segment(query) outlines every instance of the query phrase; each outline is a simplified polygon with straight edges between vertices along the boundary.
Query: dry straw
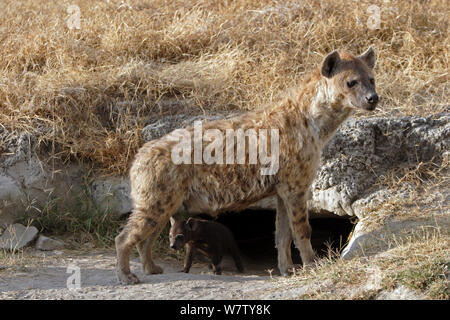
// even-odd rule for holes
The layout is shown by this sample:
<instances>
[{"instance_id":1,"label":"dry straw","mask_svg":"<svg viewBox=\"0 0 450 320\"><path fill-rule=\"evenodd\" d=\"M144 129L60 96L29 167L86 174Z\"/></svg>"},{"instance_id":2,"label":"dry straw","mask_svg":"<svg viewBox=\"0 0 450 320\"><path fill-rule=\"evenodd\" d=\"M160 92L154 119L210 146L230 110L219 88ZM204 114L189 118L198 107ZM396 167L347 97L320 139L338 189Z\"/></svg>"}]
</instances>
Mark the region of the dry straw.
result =
<instances>
[{"instance_id":1,"label":"dry straw","mask_svg":"<svg viewBox=\"0 0 450 320\"><path fill-rule=\"evenodd\" d=\"M93 165L104 173L125 173L134 154L142 143L141 130L151 119L180 112L199 114L219 110L251 110L273 102L288 88L297 84L304 73L315 67L325 53L337 48L360 52L372 44L377 48L377 83L382 101L377 115L432 114L448 110L448 75L449 56L448 21L449 11L446 1L336 1L332 0L314 1L215 1L99 1L81 0L75 1L13 0L0 2L0 132L29 132L54 153L54 158L65 161L76 159ZM67 9L74 4L79 7L80 29L68 27L67 22L71 15ZM379 9L379 29L370 28L368 22L373 13L366 10L375 4ZM1 134L0 153L6 153L7 134ZM163 102L168 99L181 101L176 109Z\"/></svg>"}]
</instances>

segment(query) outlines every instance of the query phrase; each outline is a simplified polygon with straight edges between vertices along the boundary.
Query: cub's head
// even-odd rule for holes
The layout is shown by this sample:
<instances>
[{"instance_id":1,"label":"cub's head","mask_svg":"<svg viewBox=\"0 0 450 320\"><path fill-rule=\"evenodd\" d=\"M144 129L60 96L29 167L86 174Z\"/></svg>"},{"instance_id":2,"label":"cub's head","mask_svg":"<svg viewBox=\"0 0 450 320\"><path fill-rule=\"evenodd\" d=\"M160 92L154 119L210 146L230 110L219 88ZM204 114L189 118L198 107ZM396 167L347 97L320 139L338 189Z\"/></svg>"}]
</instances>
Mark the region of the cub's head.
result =
<instances>
[{"instance_id":1,"label":"cub's head","mask_svg":"<svg viewBox=\"0 0 450 320\"><path fill-rule=\"evenodd\" d=\"M172 216L170 219L171 226L169 234L170 247L173 249L178 250L182 249L187 241L189 240L190 234L192 230L191 225L191 219L185 220L175 220Z\"/></svg>"},{"instance_id":2,"label":"cub's head","mask_svg":"<svg viewBox=\"0 0 450 320\"><path fill-rule=\"evenodd\" d=\"M356 57L346 51L342 52L334 51L326 56L321 66L321 75L326 79L332 100L352 108L361 108L367 110L374 110L378 102L379 98L375 90L375 81L373 73L376 58L374 49L371 47L361 55Z\"/></svg>"}]
</instances>

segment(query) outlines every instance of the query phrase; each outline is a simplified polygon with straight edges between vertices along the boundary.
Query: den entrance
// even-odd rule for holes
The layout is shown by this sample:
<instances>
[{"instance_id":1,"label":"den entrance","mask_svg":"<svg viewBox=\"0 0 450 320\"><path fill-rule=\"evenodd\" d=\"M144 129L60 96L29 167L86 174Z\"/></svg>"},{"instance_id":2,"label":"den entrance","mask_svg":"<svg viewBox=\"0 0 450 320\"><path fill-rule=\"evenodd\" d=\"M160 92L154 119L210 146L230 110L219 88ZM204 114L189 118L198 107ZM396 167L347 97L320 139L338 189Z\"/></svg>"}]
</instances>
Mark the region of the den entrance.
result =
<instances>
[{"instance_id":1,"label":"den entrance","mask_svg":"<svg viewBox=\"0 0 450 320\"><path fill-rule=\"evenodd\" d=\"M267 270L273 269L275 274L278 272L277 265L277 251L275 247L275 222L276 212L272 210L245 210L238 213L231 212L219 215L216 221L226 225L232 232L238 244L246 269L246 270L267 275ZM330 213L329 217L309 219L313 231L311 240L314 251L320 256L327 255L329 249L336 251L341 250L345 245L351 232L352 232L354 225L349 218L334 216ZM292 243L292 256L294 264L301 264L301 259L298 251ZM211 219L208 215L200 218Z\"/></svg>"}]
</instances>

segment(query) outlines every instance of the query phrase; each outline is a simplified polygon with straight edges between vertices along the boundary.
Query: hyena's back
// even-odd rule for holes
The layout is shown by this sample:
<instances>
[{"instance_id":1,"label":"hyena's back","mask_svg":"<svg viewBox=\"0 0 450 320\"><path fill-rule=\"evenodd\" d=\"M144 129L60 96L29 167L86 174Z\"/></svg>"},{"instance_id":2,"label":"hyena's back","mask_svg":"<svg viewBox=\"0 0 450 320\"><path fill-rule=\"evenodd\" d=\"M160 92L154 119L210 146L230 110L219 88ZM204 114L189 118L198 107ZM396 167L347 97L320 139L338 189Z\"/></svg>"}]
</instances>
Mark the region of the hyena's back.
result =
<instances>
[{"instance_id":1,"label":"hyena's back","mask_svg":"<svg viewBox=\"0 0 450 320\"><path fill-rule=\"evenodd\" d=\"M140 149L130 170L131 194L135 207L145 210L160 209L173 203L176 211L181 204L189 212L210 212L214 214L221 211L242 209L250 204L270 195L274 194L274 176L264 176L260 174L260 166L256 165L196 164L175 164L171 158L171 149L172 144L164 137L160 139L148 142Z\"/></svg>"}]
</instances>

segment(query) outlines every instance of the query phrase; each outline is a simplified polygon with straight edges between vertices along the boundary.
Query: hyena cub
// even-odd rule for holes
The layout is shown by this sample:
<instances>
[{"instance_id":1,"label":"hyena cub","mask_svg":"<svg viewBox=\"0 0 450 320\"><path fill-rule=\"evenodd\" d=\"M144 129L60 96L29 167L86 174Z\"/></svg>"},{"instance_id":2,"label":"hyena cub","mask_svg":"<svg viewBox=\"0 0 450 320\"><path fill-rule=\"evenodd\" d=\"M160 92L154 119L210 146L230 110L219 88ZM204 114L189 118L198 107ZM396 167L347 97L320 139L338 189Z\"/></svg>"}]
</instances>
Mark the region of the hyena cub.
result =
<instances>
[{"instance_id":1,"label":"hyena cub","mask_svg":"<svg viewBox=\"0 0 450 320\"><path fill-rule=\"evenodd\" d=\"M292 240L299 251L304 265L313 264L315 255L310 242L312 230L309 223L307 203L309 190L318 169L322 150L338 128L356 110L374 110L378 101L373 72L375 53L371 47L359 57L345 51L335 51L327 55L319 66L295 88L278 102L248 113L230 119L207 122L199 129L195 126L173 132L143 145L137 154L130 170L131 196L134 208L125 227L115 240L117 255L117 275L121 283L129 284L138 283L139 279L131 272L129 261L131 250L137 245L144 271L148 274L162 273L162 268L155 264L152 257L152 246L163 228L181 206L189 213L210 213L214 216L222 212L241 211L253 203L270 196L276 196L277 204L275 241L278 252L278 267L282 275L286 275L294 267L290 251ZM272 163L274 169L267 174L265 150L277 155ZM256 132L260 132L260 140L255 136ZM206 156L207 161L202 161L201 155ZM258 156L254 150L260 150Z\"/></svg>"},{"instance_id":2,"label":"hyena cub","mask_svg":"<svg viewBox=\"0 0 450 320\"><path fill-rule=\"evenodd\" d=\"M236 267L239 272L243 272L244 270L237 246L234 238L230 230L225 226L217 222L193 218L187 220L177 220L170 218L171 227L169 235L170 243L170 247L176 250L181 250L185 245L186 251L183 272L188 273L192 264L193 257L196 253L200 253L210 259L212 263L212 268L214 273L220 275L222 270L220 265L224 254L230 254L234 259Z\"/></svg>"}]
</instances>

